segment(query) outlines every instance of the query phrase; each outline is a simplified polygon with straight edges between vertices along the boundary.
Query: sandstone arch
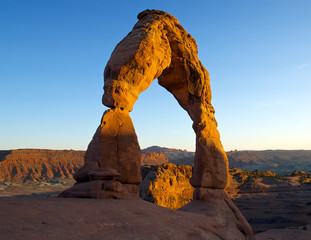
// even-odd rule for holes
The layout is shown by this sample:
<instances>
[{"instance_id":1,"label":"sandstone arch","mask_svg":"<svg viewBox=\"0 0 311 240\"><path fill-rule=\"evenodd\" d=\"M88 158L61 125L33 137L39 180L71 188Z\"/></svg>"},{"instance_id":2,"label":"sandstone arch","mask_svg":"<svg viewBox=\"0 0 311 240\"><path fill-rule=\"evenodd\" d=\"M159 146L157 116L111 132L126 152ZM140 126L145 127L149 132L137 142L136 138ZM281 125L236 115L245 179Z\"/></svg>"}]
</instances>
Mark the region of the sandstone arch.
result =
<instances>
[{"instance_id":1,"label":"sandstone arch","mask_svg":"<svg viewBox=\"0 0 311 240\"><path fill-rule=\"evenodd\" d=\"M199 60L197 54L198 50L195 40L184 29L175 18L167 13L154 10L146 10L138 15L139 20L130 33L116 46L106 67L104 75L105 79L105 83L103 99L103 104L112 108L122 108L126 111L131 111L135 102L142 91L146 90L154 79L159 78L159 84L172 93L182 107L186 110L193 121L193 127L196 134L196 152L193 178L191 180L191 184L196 187L224 188L227 184L228 161L221 144L216 121L214 117L214 110L211 104L211 94L209 74Z\"/></svg>"},{"instance_id":2,"label":"sandstone arch","mask_svg":"<svg viewBox=\"0 0 311 240\"><path fill-rule=\"evenodd\" d=\"M174 17L165 12L154 10L146 10L138 15L139 20L130 33L118 44L113 52L104 72L105 83L104 87L103 104L109 107L102 117L101 123L87 149L84 166L74 174L77 184L60 194L61 197L112 198L126 199L139 198L139 194L137 184L141 183L140 161L141 157L140 149L134 127L129 114L140 93L148 88L152 81L158 77L159 84L172 93L179 103L188 113L193 122L193 126L196 136L196 148L194 169L190 183L196 188L193 195L193 200L178 210L187 211L203 214L209 220L202 223L202 229L206 229L207 235L201 236L210 239L210 233L215 234L216 239L255 239L253 231L243 216L228 196L224 190L228 183L228 160L221 144L213 109L211 102L211 92L208 72L198 59L196 41L186 32Z\"/></svg>"},{"instance_id":3,"label":"sandstone arch","mask_svg":"<svg viewBox=\"0 0 311 240\"><path fill-rule=\"evenodd\" d=\"M148 88L153 80L158 78L159 84L171 92L182 108L186 110L193 122L193 126L196 136L196 149L193 176L189 182L197 188L196 195L205 188L224 189L228 183L228 160L221 143L216 121L214 117L214 109L211 103L211 94L209 74L199 60L197 46L192 36L185 31L176 18L167 13L156 10L146 10L138 15L139 20L129 34L116 46L104 71L104 93L102 103L111 109L105 112L101 122L88 148L85 158L85 165L77 171L74 177L81 185L81 192L87 190L90 195L90 189L94 189L94 197L103 198L108 197L104 194L97 196L99 190L112 189L131 195L136 194L138 190L133 185L141 183L140 166L140 149L134 127L129 114L140 93ZM118 179L117 183L110 181L114 178ZM120 198L115 193L113 197ZM99 182L105 179L106 183Z\"/></svg>"}]
</instances>

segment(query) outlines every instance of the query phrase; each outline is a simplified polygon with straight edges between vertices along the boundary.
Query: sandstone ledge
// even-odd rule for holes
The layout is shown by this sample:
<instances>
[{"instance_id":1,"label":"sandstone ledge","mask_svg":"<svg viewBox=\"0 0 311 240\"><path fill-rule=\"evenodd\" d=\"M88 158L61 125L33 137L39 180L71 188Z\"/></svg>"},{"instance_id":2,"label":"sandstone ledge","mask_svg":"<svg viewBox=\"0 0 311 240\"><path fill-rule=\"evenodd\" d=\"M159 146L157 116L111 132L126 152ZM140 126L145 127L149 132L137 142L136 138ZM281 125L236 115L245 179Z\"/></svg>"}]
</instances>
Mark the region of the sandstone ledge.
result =
<instances>
[{"instance_id":1,"label":"sandstone ledge","mask_svg":"<svg viewBox=\"0 0 311 240\"><path fill-rule=\"evenodd\" d=\"M218 239L223 239L217 236L217 226L213 226L211 218L202 214L173 210L157 206L151 203L141 200L112 200L108 199L104 200L92 199L36 198L0 198L0 239L9 239L13 240L22 239L69 239L73 240L90 239L142 239L146 240L151 239ZM233 236L235 240L244 238L237 238Z\"/></svg>"}]
</instances>

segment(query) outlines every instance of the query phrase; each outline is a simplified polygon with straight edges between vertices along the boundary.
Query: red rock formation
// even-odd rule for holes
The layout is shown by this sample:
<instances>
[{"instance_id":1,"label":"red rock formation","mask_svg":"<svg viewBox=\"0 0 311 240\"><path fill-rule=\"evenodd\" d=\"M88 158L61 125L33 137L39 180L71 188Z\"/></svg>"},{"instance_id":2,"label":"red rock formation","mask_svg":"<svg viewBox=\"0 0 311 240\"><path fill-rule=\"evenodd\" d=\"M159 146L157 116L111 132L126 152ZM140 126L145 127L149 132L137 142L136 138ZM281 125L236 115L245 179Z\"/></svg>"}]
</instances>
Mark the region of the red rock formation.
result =
<instances>
[{"instance_id":1,"label":"red rock formation","mask_svg":"<svg viewBox=\"0 0 311 240\"><path fill-rule=\"evenodd\" d=\"M134 127L128 112L118 108L106 110L102 118L101 124L98 128L89 146L85 156L85 165L75 173L74 177L78 184L60 194L61 197L77 197L100 198L139 198L139 192L137 184L141 183L140 160L141 156L140 149ZM109 180L104 179L96 180L91 176L93 171L100 170L103 172L113 170L118 174L118 178ZM115 187L107 187L108 185Z\"/></svg>"},{"instance_id":2,"label":"red rock formation","mask_svg":"<svg viewBox=\"0 0 311 240\"><path fill-rule=\"evenodd\" d=\"M216 121L214 117L214 110L211 104L211 95L209 74L199 60L197 54L198 51L195 40L185 30L179 23L177 19L165 12L154 10L146 10L138 15L138 22L130 33L117 45L111 56L104 73L105 81L103 100L103 104L112 108L119 108L125 111L131 111L140 93L148 88L153 80L159 78L159 84L172 93L181 106L186 110L193 121L193 128L196 134L196 149L194 169L194 173L190 183L194 186L199 187L224 188L228 185L228 160L221 144Z\"/></svg>"},{"instance_id":3,"label":"red rock formation","mask_svg":"<svg viewBox=\"0 0 311 240\"><path fill-rule=\"evenodd\" d=\"M141 183L140 163L141 153L134 127L128 112L117 108L108 110L104 114L101 123L88 147L85 157L85 165L75 173L74 178L79 182L89 181L88 173L98 168L111 168L120 173L120 183L137 184Z\"/></svg>"},{"instance_id":4,"label":"red rock formation","mask_svg":"<svg viewBox=\"0 0 311 240\"><path fill-rule=\"evenodd\" d=\"M253 238L252 230L243 216L229 199L224 189L228 184L228 160L221 143L216 121L214 117L215 112L211 102L211 94L209 74L199 60L196 42L179 23L177 19L167 13L156 10L146 10L138 15L139 20L132 30L115 48L105 69L104 76L104 93L102 103L111 109L104 113L101 123L88 148L85 159L85 164L74 176L79 183L61 194L62 197L118 198L133 198L138 197L138 189L136 185L141 182L140 163L140 149L135 131L129 114L140 93L148 88L154 79L158 78L159 84L172 93L182 108L186 110L193 122L193 126L196 136L196 148L193 173L190 183L196 189L193 196L196 201L190 202L182 210L196 212L204 208L205 214L209 216L219 230L216 235L223 239L249 239ZM108 180L104 179L99 180L92 178L95 169L100 172L115 171L117 179Z\"/></svg>"},{"instance_id":5,"label":"red rock formation","mask_svg":"<svg viewBox=\"0 0 311 240\"><path fill-rule=\"evenodd\" d=\"M146 10L138 15L139 20L132 30L115 48L105 69L104 76L104 87L103 104L111 108L104 113L102 120L88 148L85 158L85 164L74 176L78 183L90 181L89 173L98 168L104 169L109 168L116 170L120 175L119 182L125 184L137 184L141 183L140 166L140 150L135 131L129 114L140 93L148 88L154 79L159 78L159 84L172 93L181 106L186 110L193 121L193 128L196 134L196 150L194 162L194 173L190 181L194 187L217 188L224 189L228 184L228 160L221 144L216 121L214 117L214 110L211 104L211 94L209 74L198 59L196 42L184 29L174 17L167 13L156 10ZM78 186L74 187L61 195L70 197Z\"/></svg>"}]
</instances>

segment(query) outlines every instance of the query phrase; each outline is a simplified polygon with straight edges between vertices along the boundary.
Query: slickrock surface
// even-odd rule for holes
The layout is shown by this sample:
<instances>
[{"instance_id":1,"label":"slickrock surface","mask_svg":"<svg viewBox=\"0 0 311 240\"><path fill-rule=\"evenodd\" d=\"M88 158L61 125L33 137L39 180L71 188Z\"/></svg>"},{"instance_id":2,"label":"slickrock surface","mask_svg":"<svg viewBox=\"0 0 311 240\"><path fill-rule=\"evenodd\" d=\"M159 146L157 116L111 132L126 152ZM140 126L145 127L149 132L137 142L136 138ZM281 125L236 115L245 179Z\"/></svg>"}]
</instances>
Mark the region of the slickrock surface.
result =
<instances>
[{"instance_id":1,"label":"slickrock surface","mask_svg":"<svg viewBox=\"0 0 311 240\"><path fill-rule=\"evenodd\" d=\"M0 240L18 240L25 239L40 240L44 239L97 240L103 239L108 240L128 239L145 240L168 239L172 240L193 239L198 240L202 239L215 240L223 239L224 232L229 232L233 234L227 237L228 240L233 240L246 239L242 233L236 230L235 222L215 222L213 217L202 214L167 209L142 200L112 200L108 199L102 200L97 199L57 198L50 199L46 198L0 198ZM216 217L221 219L223 212L218 212ZM228 216L224 216L226 220Z\"/></svg>"},{"instance_id":2,"label":"slickrock surface","mask_svg":"<svg viewBox=\"0 0 311 240\"><path fill-rule=\"evenodd\" d=\"M235 205L229 198L226 192L222 189L196 188L193 196L194 200L189 203L181 208L180 209L181 211L192 212L203 214L210 219L213 224L212 226L217 226L217 232L218 236L222 239L239 239L243 237L246 239L254 239L253 230L239 210Z\"/></svg>"},{"instance_id":3,"label":"slickrock surface","mask_svg":"<svg viewBox=\"0 0 311 240\"><path fill-rule=\"evenodd\" d=\"M142 153L141 158L141 165L160 165L166 163L168 163L168 159L165 154L161 153L153 152L144 152L146 153Z\"/></svg>"}]
</instances>

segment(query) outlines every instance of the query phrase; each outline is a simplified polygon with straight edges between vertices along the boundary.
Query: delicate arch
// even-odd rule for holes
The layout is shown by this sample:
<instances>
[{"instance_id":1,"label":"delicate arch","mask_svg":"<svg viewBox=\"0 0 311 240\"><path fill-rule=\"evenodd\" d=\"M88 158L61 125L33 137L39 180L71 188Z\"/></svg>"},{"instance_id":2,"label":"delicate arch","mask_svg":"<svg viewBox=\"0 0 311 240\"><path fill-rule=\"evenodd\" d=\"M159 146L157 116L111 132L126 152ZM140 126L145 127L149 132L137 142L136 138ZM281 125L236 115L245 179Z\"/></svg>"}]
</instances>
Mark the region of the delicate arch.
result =
<instances>
[{"instance_id":1,"label":"delicate arch","mask_svg":"<svg viewBox=\"0 0 311 240\"><path fill-rule=\"evenodd\" d=\"M209 75L207 71L198 59L196 42L183 28L175 18L167 13L155 10L146 10L138 15L139 20L132 30L115 48L105 69L104 76L105 83L104 87L103 104L111 108L103 114L101 122L88 147L84 160L84 166L75 173L74 177L78 183L61 194L62 197L115 198L139 198L138 184L142 181L140 172L141 154L139 145L133 124L129 114L140 93L148 88L154 79L159 78L159 84L172 93L179 103L188 113L193 122L193 126L196 136L196 148L193 172L190 182L196 189L194 193L194 199L203 199L208 198L212 188L223 189L228 185L228 160L221 144L216 121L214 117L214 110L211 104L211 95Z\"/></svg>"},{"instance_id":2,"label":"delicate arch","mask_svg":"<svg viewBox=\"0 0 311 240\"><path fill-rule=\"evenodd\" d=\"M61 193L61 197L132 199L139 198L139 190L137 185L141 182L141 152L133 124L129 114L140 93L148 88L154 79L159 78L159 84L172 93L179 103L188 113L193 122L193 126L196 136L196 149L193 173L190 182L195 188L193 195L193 199L198 201L188 203L181 210L207 214L209 219L214 220L211 229L219 238L252 239L254 235L250 226L223 189L228 185L228 160L221 144L213 109L211 102L211 92L208 72L198 59L196 41L185 31L174 17L165 12L154 10L146 10L138 15L139 20L130 33L118 44L113 52L104 72L105 83L104 87L103 104L111 108L103 114L101 122L88 147L84 160L84 166L74 174L77 184Z\"/></svg>"},{"instance_id":3,"label":"delicate arch","mask_svg":"<svg viewBox=\"0 0 311 240\"><path fill-rule=\"evenodd\" d=\"M138 15L139 20L132 30L115 48L105 69L104 76L105 83L104 87L103 104L111 108L119 108L126 111L131 111L140 93L148 88L153 80L159 78L159 84L172 93L182 107L186 110L193 121L193 128L196 134L196 150L193 176L191 180L191 184L196 187L203 187L224 188L228 182L228 161L220 141L219 133L217 130L217 123L214 117L214 110L211 104L211 96L210 81L208 72L201 63L198 58L198 52L196 43L192 36L185 31L176 18L165 12L154 10L146 10Z\"/></svg>"}]
</instances>

